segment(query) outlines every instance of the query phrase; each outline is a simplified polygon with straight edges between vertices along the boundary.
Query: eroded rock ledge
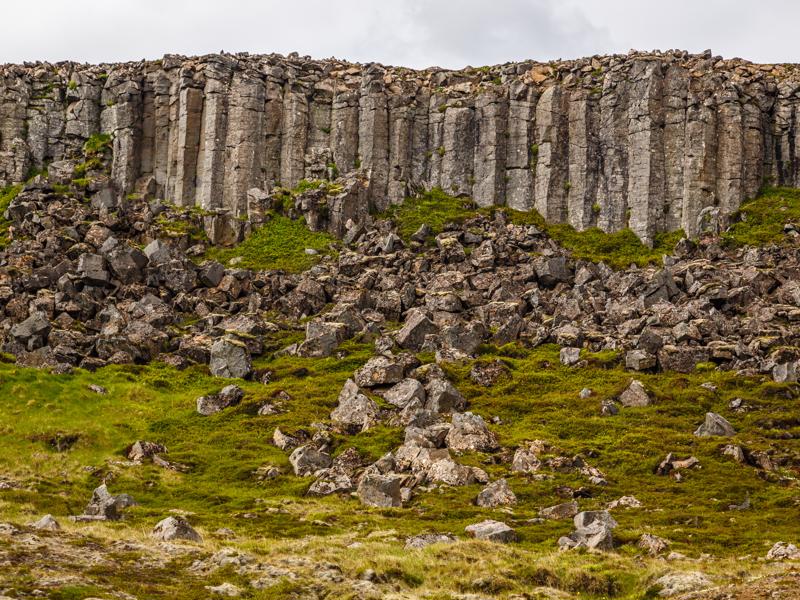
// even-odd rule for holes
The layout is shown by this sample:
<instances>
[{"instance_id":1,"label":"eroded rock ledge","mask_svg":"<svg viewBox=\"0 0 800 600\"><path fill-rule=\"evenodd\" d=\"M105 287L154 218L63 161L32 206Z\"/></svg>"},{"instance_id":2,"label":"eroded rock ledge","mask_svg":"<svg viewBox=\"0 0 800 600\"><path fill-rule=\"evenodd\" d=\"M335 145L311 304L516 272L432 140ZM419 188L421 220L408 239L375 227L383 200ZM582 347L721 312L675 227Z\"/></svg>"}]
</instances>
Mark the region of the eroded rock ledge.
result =
<instances>
[{"instance_id":1,"label":"eroded rock ledge","mask_svg":"<svg viewBox=\"0 0 800 600\"><path fill-rule=\"evenodd\" d=\"M709 219L721 223L767 180L775 184L800 186L798 126L800 115L800 69L795 65L756 65L743 60L673 51L665 53L635 53L550 63L525 62L457 71L430 69L422 71L295 56L226 54L191 58L169 55L158 61L91 66L68 62L0 66L0 185L21 181L32 168L79 155L83 142L96 132L113 133L113 181L120 196L142 189L179 205L228 210L237 217L248 217L247 190L296 185L302 178L325 178L362 169L369 177L368 208L380 210L418 189L440 186L449 192L470 195L481 205L505 205L522 210L538 209L548 220L613 231L629 226L647 242L658 232L682 228L692 237Z\"/></svg>"}]
</instances>

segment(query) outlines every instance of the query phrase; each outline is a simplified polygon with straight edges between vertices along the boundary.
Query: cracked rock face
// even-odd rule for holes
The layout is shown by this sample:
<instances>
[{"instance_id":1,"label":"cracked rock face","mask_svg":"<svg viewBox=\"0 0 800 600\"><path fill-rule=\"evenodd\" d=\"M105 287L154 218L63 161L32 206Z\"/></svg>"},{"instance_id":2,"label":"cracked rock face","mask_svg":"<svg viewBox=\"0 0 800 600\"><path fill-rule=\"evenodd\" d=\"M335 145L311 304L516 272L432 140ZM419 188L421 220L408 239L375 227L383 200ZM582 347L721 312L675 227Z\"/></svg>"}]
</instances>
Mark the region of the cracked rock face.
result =
<instances>
[{"instance_id":1,"label":"cracked rock face","mask_svg":"<svg viewBox=\"0 0 800 600\"><path fill-rule=\"evenodd\" d=\"M683 228L689 236L722 228L743 200L754 195L766 177L779 185L800 186L800 146L793 137L800 118L797 72L789 65L755 65L744 60L674 51L593 57L540 64L530 61L465 71L414 70L281 55L218 54L199 57L165 56L164 60L96 66L71 63L0 66L0 186L22 181L29 170L50 163L51 172L68 182L86 139L101 132L112 136L111 194L103 201L109 208L131 193L145 191L177 203L260 223L265 213L265 192L279 184L291 188L302 179L330 178L334 173L359 175L329 202L326 213L308 223L343 236L348 221L363 223L370 210L382 210L416 190L436 186L473 197L480 206L507 205L521 211L535 208L549 220L614 231L629 227L647 243L659 232ZM237 238L239 225L209 216L209 231L214 241ZM492 260L489 247L473 259L484 265ZM89 277L103 276L103 269L88 271Z\"/></svg>"}]
</instances>

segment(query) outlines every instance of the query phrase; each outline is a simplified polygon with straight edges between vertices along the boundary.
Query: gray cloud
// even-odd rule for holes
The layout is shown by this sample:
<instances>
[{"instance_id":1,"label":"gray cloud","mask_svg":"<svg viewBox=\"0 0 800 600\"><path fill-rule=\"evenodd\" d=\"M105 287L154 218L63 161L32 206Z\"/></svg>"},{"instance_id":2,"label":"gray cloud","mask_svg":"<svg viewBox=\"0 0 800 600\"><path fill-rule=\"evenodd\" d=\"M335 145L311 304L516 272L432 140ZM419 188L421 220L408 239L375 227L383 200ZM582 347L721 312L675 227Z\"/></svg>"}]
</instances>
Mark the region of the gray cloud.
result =
<instances>
[{"instance_id":1,"label":"gray cloud","mask_svg":"<svg viewBox=\"0 0 800 600\"><path fill-rule=\"evenodd\" d=\"M38 0L34 11L29 3L7 0L3 7L3 26L0 32L0 62L68 59L93 62L156 58L168 52L199 54L222 50L260 53L296 51L320 58L331 56L364 62L373 61L414 67L479 65L531 58L542 60L626 51L632 47L643 49L679 47L697 51L710 47L718 53L763 61L800 61L800 50L794 30L800 16L800 4L792 0L762 0L759 4L737 0L544 0L229 0L140 0L129 3L88 0Z\"/></svg>"}]
</instances>

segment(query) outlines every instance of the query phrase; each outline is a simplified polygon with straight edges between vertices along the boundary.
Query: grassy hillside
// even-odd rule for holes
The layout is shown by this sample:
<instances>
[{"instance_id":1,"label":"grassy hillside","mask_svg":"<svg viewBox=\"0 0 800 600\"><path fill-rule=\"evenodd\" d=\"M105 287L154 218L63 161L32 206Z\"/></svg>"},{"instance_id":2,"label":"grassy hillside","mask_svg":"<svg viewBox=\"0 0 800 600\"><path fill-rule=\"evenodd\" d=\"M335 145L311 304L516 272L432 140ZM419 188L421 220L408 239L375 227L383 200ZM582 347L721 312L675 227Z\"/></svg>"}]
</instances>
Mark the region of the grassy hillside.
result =
<instances>
[{"instance_id":1,"label":"grassy hillside","mask_svg":"<svg viewBox=\"0 0 800 600\"><path fill-rule=\"evenodd\" d=\"M635 495L644 507L616 511L618 551L609 555L557 554L556 540L571 530L570 520L535 522L539 509L565 501L554 492L558 486L584 487L588 482L576 474L552 473L552 479L508 478L520 502L512 511L483 509L472 504L480 485L421 493L404 509L367 509L350 497L312 498L304 496L311 480L292 476L287 454L270 444L275 426L289 432L327 420L344 380L372 354L368 344L348 343L345 359L266 358L258 366L275 372L269 385L237 381L247 391L243 404L207 418L194 413L195 398L225 385L198 367L179 372L162 365L115 367L63 376L0 364L0 475L20 483L23 488L0 491L0 520L23 524L51 512L65 525L68 515L80 513L94 488L105 478L112 493L130 493L138 502L120 523L67 526L76 543L103 545L126 538L144 539L154 524L173 510L185 511L206 539L209 553L219 546L212 533L223 526L232 529L238 538L229 544L275 562L297 554L337 563L350 578L372 568L394 589L441 600L465 592L507 596L544 584L590 597L641 598L664 565L640 558L635 542L644 531L669 539L673 549L693 559L709 553L702 570L724 572L739 555L763 556L774 541L795 539L799 500L796 461L768 474L739 464L719 453L726 440L691 435L709 409L727 416L739 433L734 441L755 450L780 449L780 453L800 457L795 388L714 370L640 377L656 400L652 407L622 410L618 417L600 417L599 401L616 397L631 378L612 355L587 355L588 367L575 369L560 366L557 347L484 349L478 361L502 360L510 375L491 389L475 386L468 376L473 362L448 366L446 371L477 413L501 419L494 428L504 447L514 447L526 440L545 439L567 456L581 453L607 476L609 486L592 488L594 497L580 500L581 510L599 508L623 495ZM142 600L152 598L195 598L209 582L230 581L244 586L247 580L229 569L206 578L192 575L178 558L172 568L184 573L177 579L167 578L164 571L143 569L140 550L121 556L115 573L81 572L86 591L73 593L74 583L52 586L53 597L80 598L120 588ZM502 519L518 529L520 543L500 548L473 541L411 552L401 549L404 536L430 531L451 532L463 537L464 526L485 518ZM402 442L402 429L380 426L354 437L337 437L337 453L352 445L373 460ZM169 460L189 466L187 474L148 465L133 466L122 461L125 447L139 438L166 444ZM655 467L668 451L700 459L701 469L687 471L682 482L652 474ZM33 590L42 574L22 561L0 577L20 592ZM310 583L301 578L246 595L253 598L299 598ZM482 466L493 477L508 476L509 467L485 454L462 456L462 462ZM257 416L258 408L282 390L292 398L281 402L286 412L273 416ZM261 482L254 472L264 465L276 465L285 474ZM754 408L745 414L732 413L726 405L737 396ZM332 581L327 589L335 597L348 597L349 590ZM741 503L749 493L752 510L730 512L728 505ZM53 441L76 438L70 450L58 452ZM91 383L107 387L108 395L99 395L87 388ZM354 553L347 548L356 541L370 551ZM588 400L578 396L584 386L595 392ZM483 561L480 574L470 567L475 560Z\"/></svg>"}]
</instances>

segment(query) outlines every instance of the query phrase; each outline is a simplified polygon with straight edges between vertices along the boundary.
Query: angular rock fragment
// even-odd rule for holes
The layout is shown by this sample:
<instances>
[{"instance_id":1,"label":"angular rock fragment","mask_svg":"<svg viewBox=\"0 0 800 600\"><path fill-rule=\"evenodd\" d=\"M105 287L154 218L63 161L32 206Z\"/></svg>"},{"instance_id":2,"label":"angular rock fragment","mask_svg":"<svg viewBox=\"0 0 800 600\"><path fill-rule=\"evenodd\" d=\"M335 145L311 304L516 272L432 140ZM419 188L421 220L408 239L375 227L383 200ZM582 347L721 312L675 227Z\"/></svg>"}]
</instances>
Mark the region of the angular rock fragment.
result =
<instances>
[{"instance_id":1,"label":"angular rock fragment","mask_svg":"<svg viewBox=\"0 0 800 600\"><path fill-rule=\"evenodd\" d=\"M516 532L511 527L504 523L492 520L486 520L479 523L470 525L465 528L467 535L476 539L500 543L510 543L516 541L517 537Z\"/></svg>"},{"instance_id":2,"label":"angular rock fragment","mask_svg":"<svg viewBox=\"0 0 800 600\"><path fill-rule=\"evenodd\" d=\"M725 418L718 414L711 412L706 413L704 422L693 434L699 437L731 437L737 434L733 427Z\"/></svg>"},{"instance_id":3,"label":"angular rock fragment","mask_svg":"<svg viewBox=\"0 0 800 600\"><path fill-rule=\"evenodd\" d=\"M511 506L516 504L517 500L516 496L513 492L505 479L500 479L486 486L478 495L476 500L476 504L481 507L495 508L501 506Z\"/></svg>"},{"instance_id":4,"label":"angular rock fragment","mask_svg":"<svg viewBox=\"0 0 800 600\"><path fill-rule=\"evenodd\" d=\"M619 398L620 403L626 408L639 407L645 407L650 405L652 401L643 384L638 380L632 380L630 382Z\"/></svg>"},{"instance_id":5,"label":"angular rock fragment","mask_svg":"<svg viewBox=\"0 0 800 600\"><path fill-rule=\"evenodd\" d=\"M198 413L204 416L208 416L219 412L229 407L234 406L240 403L244 396L244 392L239 386L233 385L227 385L219 393L200 397L196 401L196 409Z\"/></svg>"},{"instance_id":6,"label":"angular rock fragment","mask_svg":"<svg viewBox=\"0 0 800 600\"><path fill-rule=\"evenodd\" d=\"M169 541L182 540L202 543L202 537L195 531L184 517L178 516L170 516L156 524L151 534L152 537L160 541Z\"/></svg>"}]
</instances>

